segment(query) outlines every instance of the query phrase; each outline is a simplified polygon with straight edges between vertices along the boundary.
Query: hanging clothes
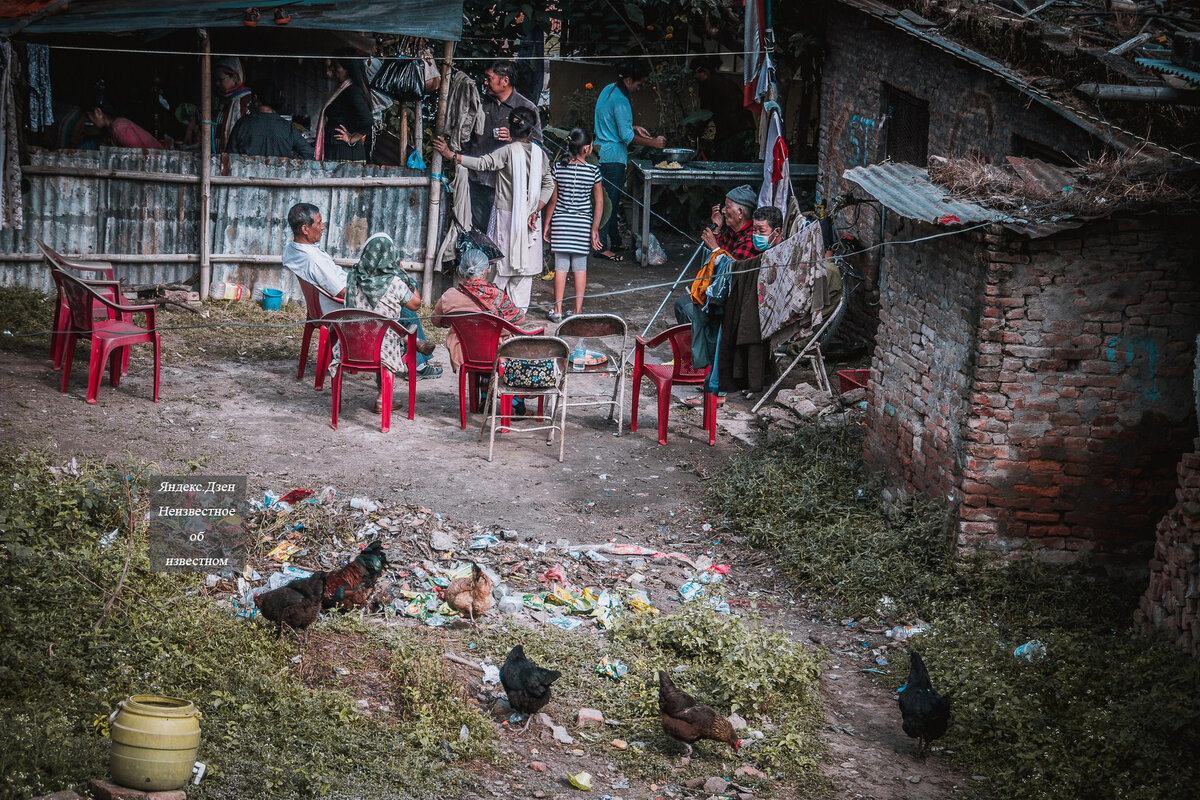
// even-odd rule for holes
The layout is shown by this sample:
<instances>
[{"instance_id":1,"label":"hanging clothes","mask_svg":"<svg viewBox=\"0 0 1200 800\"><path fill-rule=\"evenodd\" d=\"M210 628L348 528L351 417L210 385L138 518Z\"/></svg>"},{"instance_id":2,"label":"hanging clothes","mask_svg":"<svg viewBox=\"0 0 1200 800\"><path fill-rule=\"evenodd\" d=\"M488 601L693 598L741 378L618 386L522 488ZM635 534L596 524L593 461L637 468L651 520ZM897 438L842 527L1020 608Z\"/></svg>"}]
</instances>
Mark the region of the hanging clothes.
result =
<instances>
[{"instance_id":1,"label":"hanging clothes","mask_svg":"<svg viewBox=\"0 0 1200 800\"><path fill-rule=\"evenodd\" d=\"M447 103L445 138L451 149L460 153L473 136L483 135L485 127L485 116L478 88L473 79L460 70L454 69L451 74Z\"/></svg>"},{"instance_id":2,"label":"hanging clothes","mask_svg":"<svg viewBox=\"0 0 1200 800\"><path fill-rule=\"evenodd\" d=\"M814 304L819 311L825 304L825 283L826 267L823 255L823 242L820 223L811 221L800 231L764 253L761 258L759 292L761 296L759 313L761 338L766 339L800 317L812 314ZM819 302L813 303L814 287L820 289ZM820 319L814 319L812 324L818 324Z\"/></svg>"},{"instance_id":3,"label":"hanging clothes","mask_svg":"<svg viewBox=\"0 0 1200 800\"><path fill-rule=\"evenodd\" d=\"M46 44L27 44L28 68L28 81L30 90L29 105L29 127L35 133L52 126L54 122L49 58L51 49Z\"/></svg>"},{"instance_id":4,"label":"hanging clothes","mask_svg":"<svg viewBox=\"0 0 1200 800\"><path fill-rule=\"evenodd\" d=\"M744 55L743 79L744 87L744 105L756 112L761 109L760 100L764 93L760 93L760 81L765 64L769 65L766 37L767 24L766 13L766 0L745 0Z\"/></svg>"},{"instance_id":5,"label":"hanging clothes","mask_svg":"<svg viewBox=\"0 0 1200 800\"><path fill-rule=\"evenodd\" d=\"M0 227L19 228L23 227L23 210L21 188L22 174L19 156L19 131L14 94L15 72L17 67L11 42L5 40L0 43Z\"/></svg>"},{"instance_id":6,"label":"hanging clothes","mask_svg":"<svg viewBox=\"0 0 1200 800\"><path fill-rule=\"evenodd\" d=\"M779 105L773 102L767 102L763 112L769 115L764 151L763 183L758 196L758 207L773 206L786 216L790 191L790 163L787 145L783 137L783 127L779 112Z\"/></svg>"},{"instance_id":7,"label":"hanging clothes","mask_svg":"<svg viewBox=\"0 0 1200 800\"><path fill-rule=\"evenodd\" d=\"M774 361L769 344L761 335L757 288L762 255L739 262L733 275L717 345L716 367L719 391L725 392L741 389L760 391L770 383L774 369Z\"/></svg>"}]
</instances>

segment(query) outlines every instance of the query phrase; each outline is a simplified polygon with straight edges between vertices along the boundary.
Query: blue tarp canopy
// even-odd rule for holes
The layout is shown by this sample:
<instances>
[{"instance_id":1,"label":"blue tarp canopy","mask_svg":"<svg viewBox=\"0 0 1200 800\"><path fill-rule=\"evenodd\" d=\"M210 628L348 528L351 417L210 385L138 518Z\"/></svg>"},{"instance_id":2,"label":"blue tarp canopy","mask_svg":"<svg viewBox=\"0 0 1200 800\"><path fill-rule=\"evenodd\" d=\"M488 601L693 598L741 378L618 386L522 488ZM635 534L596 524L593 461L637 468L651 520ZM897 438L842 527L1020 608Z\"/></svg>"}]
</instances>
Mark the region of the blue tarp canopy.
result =
<instances>
[{"instance_id":1,"label":"blue tarp canopy","mask_svg":"<svg viewBox=\"0 0 1200 800\"><path fill-rule=\"evenodd\" d=\"M261 1L239 2L235 0L193 0L189 2L173 2L169 0L75 0L66 7L33 22L24 29L25 33L37 35L56 34L117 33L140 31L167 31L180 29L243 27L243 14L248 9L257 7L262 14L258 27L276 27L272 20L272 5ZM416 36L443 41L461 39L463 0L291 0L280 5L292 16L287 28L349 31Z\"/></svg>"}]
</instances>

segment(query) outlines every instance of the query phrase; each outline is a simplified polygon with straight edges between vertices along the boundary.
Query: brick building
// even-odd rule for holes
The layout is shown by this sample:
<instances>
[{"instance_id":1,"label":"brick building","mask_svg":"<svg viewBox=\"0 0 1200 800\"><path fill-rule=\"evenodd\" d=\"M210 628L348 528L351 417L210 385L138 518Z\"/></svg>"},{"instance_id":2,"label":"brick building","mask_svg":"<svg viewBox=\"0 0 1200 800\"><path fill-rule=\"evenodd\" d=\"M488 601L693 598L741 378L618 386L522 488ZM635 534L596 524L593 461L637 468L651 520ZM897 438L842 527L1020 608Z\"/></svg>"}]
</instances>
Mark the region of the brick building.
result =
<instances>
[{"instance_id":1,"label":"brick building","mask_svg":"<svg viewBox=\"0 0 1200 800\"><path fill-rule=\"evenodd\" d=\"M1138 149L1125 134L1055 100L1012 70L931 30L932 23L869 0L840 0L830 12L822 100L822 154L818 181L824 198L852 195L862 201L840 212L834 220L870 250L858 259L874 286L857 310L857 324L874 335L866 460L892 491L948 498L960 548L1034 554L1045 561L1144 562L1150 555L1156 525L1174 501L1176 466L1197 435L1191 370L1200 323L1200 215L1162 204L1092 213L1089 219L954 200L923 169L929 156L971 156L1000 166L1008 161L1039 175L1058 174L1041 161L1080 160Z\"/></svg>"}]
</instances>

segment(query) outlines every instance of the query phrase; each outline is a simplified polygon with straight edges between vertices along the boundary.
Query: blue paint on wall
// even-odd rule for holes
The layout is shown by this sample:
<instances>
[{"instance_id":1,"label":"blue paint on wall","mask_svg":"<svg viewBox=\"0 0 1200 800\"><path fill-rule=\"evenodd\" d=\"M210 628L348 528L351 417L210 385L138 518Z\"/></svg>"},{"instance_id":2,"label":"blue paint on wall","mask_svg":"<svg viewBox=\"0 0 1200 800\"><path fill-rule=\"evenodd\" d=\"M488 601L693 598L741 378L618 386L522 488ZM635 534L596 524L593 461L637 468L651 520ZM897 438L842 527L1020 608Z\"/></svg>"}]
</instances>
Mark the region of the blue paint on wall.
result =
<instances>
[{"instance_id":1,"label":"blue paint on wall","mask_svg":"<svg viewBox=\"0 0 1200 800\"><path fill-rule=\"evenodd\" d=\"M870 132L875 128L875 120L858 115L854 115L850 122L850 132L851 156L850 162L852 166L863 165L867 163L867 151Z\"/></svg>"},{"instance_id":2,"label":"blue paint on wall","mask_svg":"<svg viewBox=\"0 0 1200 800\"><path fill-rule=\"evenodd\" d=\"M1128 338L1114 335L1108 341L1104 351L1104 359L1110 363L1110 370L1113 375L1126 370L1137 383L1139 391L1147 401L1156 401L1160 395L1157 379L1158 354L1156 341L1147 337Z\"/></svg>"}]
</instances>

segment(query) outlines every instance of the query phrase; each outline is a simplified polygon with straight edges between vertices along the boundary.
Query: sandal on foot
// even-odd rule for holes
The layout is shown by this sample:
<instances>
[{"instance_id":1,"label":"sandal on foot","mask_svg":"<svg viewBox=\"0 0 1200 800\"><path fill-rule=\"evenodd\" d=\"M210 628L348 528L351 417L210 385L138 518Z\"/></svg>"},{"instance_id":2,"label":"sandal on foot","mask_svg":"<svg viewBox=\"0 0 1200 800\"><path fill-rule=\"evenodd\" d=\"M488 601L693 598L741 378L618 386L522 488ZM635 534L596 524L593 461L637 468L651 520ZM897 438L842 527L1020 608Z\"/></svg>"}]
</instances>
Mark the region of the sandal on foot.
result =
<instances>
[{"instance_id":1,"label":"sandal on foot","mask_svg":"<svg viewBox=\"0 0 1200 800\"><path fill-rule=\"evenodd\" d=\"M560 323L565 319L567 315L551 311L547 315L548 320L553 323Z\"/></svg>"},{"instance_id":2,"label":"sandal on foot","mask_svg":"<svg viewBox=\"0 0 1200 800\"><path fill-rule=\"evenodd\" d=\"M593 251L592 255L597 258L615 262L623 262L626 260L624 256L618 253L611 251Z\"/></svg>"},{"instance_id":3,"label":"sandal on foot","mask_svg":"<svg viewBox=\"0 0 1200 800\"><path fill-rule=\"evenodd\" d=\"M684 399L682 402L686 406L698 408L703 406L703 396L692 396ZM721 407L725 402L725 396L716 396L716 405Z\"/></svg>"}]
</instances>

